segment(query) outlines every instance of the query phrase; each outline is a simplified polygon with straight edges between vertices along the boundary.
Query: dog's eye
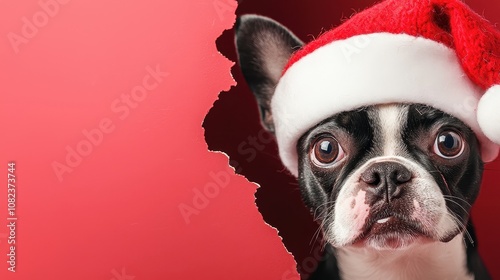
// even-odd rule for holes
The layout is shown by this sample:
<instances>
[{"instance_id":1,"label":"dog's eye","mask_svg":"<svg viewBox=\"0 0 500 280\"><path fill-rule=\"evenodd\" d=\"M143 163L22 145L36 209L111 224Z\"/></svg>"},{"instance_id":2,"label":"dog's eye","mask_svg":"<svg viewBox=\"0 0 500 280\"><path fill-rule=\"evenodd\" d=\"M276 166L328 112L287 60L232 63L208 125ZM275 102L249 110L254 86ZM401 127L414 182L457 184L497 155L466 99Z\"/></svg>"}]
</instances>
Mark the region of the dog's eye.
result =
<instances>
[{"instance_id":1,"label":"dog's eye","mask_svg":"<svg viewBox=\"0 0 500 280\"><path fill-rule=\"evenodd\" d=\"M311 158L313 163L318 166L322 167L326 167L332 165L340 160L344 157L344 153L341 147L338 142L334 137L330 136L322 136L315 141L313 147L311 154Z\"/></svg>"},{"instance_id":2,"label":"dog's eye","mask_svg":"<svg viewBox=\"0 0 500 280\"><path fill-rule=\"evenodd\" d=\"M449 159L455 158L461 155L464 149L464 142L461 136L456 133L452 131L443 131L437 135L434 146L434 152L438 155L444 158Z\"/></svg>"}]
</instances>

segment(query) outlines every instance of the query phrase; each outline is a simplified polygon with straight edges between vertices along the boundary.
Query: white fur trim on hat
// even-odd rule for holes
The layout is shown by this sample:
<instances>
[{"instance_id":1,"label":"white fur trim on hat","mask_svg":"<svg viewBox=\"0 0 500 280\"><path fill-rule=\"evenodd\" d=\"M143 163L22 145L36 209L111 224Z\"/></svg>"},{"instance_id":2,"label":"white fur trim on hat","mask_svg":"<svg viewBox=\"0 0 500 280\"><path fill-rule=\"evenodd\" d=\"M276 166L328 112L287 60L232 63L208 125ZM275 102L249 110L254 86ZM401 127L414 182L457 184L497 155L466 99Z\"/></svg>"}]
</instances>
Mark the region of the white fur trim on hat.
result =
<instances>
[{"instance_id":1,"label":"white fur trim on hat","mask_svg":"<svg viewBox=\"0 0 500 280\"><path fill-rule=\"evenodd\" d=\"M487 137L492 141L500 145L500 85L495 85L488 90L479 101L477 114L478 122L482 130Z\"/></svg>"},{"instance_id":2,"label":"white fur trim on hat","mask_svg":"<svg viewBox=\"0 0 500 280\"><path fill-rule=\"evenodd\" d=\"M477 104L482 92L465 74L454 51L441 43L420 37L416 37L404 34L375 33L373 34L354 36L344 40L335 41L319 48L299 60L289 67L279 81L272 102L272 110L281 160L293 175L298 176L296 144L298 140L306 131L325 119L337 113L371 105L393 103L420 103L429 105L453 115L463 121L473 129L481 143L483 161L490 161L498 154L498 147L485 137L478 124L476 114ZM500 140L499 131L493 132L493 123L500 124L498 113L495 121L486 127L495 140ZM495 109L488 105L485 112Z\"/></svg>"}]
</instances>

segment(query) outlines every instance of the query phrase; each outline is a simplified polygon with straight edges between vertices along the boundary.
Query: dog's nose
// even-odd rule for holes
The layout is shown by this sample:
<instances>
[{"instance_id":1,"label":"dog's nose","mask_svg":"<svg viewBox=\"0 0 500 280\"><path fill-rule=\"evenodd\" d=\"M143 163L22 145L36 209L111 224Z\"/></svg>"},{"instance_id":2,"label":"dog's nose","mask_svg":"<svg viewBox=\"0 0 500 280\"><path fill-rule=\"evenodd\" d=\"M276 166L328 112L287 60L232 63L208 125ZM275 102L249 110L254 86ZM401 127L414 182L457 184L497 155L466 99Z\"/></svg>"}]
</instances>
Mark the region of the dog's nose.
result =
<instances>
[{"instance_id":1,"label":"dog's nose","mask_svg":"<svg viewBox=\"0 0 500 280\"><path fill-rule=\"evenodd\" d=\"M362 173L360 178L366 190L381 198L385 198L387 202L390 202L391 200L400 196L404 186L407 183L411 181L412 177L411 171L403 165L395 162L378 162L380 163L375 163L370 166Z\"/></svg>"}]
</instances>

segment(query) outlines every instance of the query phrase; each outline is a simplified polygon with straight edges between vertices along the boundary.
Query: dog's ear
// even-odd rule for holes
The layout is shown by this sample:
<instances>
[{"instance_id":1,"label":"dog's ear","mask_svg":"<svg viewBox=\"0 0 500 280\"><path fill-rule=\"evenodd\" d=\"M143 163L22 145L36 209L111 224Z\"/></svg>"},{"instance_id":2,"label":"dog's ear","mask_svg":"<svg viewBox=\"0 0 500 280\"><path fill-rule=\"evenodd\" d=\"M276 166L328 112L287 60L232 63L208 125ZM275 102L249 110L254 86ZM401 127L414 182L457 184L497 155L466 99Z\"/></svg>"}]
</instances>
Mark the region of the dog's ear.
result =
<instances>
[{"instance_id":1,"label":"dog's ear","mask_svg":"<svg viewBox=\"0 0 500 280\"><path fill-rule=\"evenodd\" d=\"M274 20L262 16L252 15L246 15L239 18L236 24L236 44L239 62L243 74L257 100L261 115L261 119L265 128L274 133L274 128L270 103L277 84L282 72L293 52L299 49L303 44L295 35L286 28Z\"/></svg>"}]
</instances>

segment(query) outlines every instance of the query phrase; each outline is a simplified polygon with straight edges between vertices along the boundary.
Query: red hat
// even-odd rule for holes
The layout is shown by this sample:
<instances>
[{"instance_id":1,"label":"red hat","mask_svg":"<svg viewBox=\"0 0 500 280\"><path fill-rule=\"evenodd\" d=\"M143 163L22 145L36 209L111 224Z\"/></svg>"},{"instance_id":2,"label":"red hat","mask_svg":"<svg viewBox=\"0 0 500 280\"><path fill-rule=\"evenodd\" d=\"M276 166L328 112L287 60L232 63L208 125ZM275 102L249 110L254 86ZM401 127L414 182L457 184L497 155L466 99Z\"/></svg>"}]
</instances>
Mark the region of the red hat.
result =
<instances>
[{"instance_id":1,"label":"red hat","mask_svg":"<svg viewBox=\"0 0 500 280\"><path fill-rule=\"evenodd\" d=\"M325 33L315 40L306 45L292 56L277 86L272 102L273 117L282 161L294 175L298 175L296 144L301 135L321 121L337 113L371 105L393 103L421 103L437 108L458 118L468 125L476 134L480 142L483 161L488 162L497 157L500 143L500 33L494 27L459 0L386 0L356 15L338 27Z\"/></svg>"}]
</instances>

